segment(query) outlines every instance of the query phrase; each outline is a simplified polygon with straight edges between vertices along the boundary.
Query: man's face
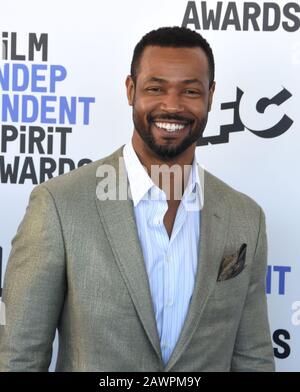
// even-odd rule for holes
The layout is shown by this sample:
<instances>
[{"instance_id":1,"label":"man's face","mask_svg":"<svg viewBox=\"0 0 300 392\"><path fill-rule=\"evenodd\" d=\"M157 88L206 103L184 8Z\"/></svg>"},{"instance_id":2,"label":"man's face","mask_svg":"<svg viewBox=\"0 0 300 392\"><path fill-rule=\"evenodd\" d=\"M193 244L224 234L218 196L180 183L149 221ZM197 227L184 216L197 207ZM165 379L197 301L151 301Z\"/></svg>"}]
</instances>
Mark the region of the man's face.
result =
<instances>
[{"instance_id":1,"label":"man's face","mask_svg":"<svg viewBox=\"0 0 300 392\"><path fill-rule=\"evenodd\" d=\"M157 155L164 160L176 157L197 141L204 131L211 105L214 88L214 83L209 89L209 71L208 62L205 52L200 48L179 48L152 46L147 46L143 52L137 73L136 85L130 76L126 79L128 102L133 106L133 120L135 128L145 144Z\"/></svg>"}]
</instances>

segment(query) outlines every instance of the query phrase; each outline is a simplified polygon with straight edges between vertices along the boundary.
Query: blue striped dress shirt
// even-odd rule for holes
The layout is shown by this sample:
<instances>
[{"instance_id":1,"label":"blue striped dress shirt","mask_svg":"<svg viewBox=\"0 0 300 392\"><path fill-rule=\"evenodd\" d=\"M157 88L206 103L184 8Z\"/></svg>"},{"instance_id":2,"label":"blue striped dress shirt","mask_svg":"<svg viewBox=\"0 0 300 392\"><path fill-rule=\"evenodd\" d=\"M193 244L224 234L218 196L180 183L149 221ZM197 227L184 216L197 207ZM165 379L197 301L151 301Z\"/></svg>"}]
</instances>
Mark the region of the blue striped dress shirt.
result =
<instances>
[{"instance_id":1,"label":"blue striped dress shirt","mask_svg":"<svg viewBox=\"0 0 300 392\"><path fill-rule=\"evenodd\" d=\"M193 292L198 260L200 229L200 213L203 203L203 190L201 186L196 158L193 162L186 188L178 208L171 236L169 237L163 222L164 216L168 208L165 192L155 185L144 168L135 152L131 142L124 146L123 154L130 187L138 233L148 276L153 305L160 342L163 361L167 363L177 342L186 317Z\"/></svg>"}]
</instances>

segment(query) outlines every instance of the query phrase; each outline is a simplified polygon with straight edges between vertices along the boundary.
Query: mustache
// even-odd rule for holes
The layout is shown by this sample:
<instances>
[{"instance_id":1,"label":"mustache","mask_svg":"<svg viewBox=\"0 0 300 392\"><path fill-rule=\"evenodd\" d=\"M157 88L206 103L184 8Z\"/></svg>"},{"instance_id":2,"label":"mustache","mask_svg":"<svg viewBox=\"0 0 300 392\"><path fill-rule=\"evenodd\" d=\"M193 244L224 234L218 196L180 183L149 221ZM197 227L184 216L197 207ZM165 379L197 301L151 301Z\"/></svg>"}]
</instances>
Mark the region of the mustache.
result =
<instances>
[{"instance_id":1,"label":"mustache","mask_svg":"<svg viewBox=\"0 0 300 392\"><path fill-rule=\"evenodd\" d=\"M180 115L174 114L166 114L156 115L154 116L150 114L147 117L148 123L150 123L154 122L158 120L171 120L183 122L187 124L191 124L195 121L193 119L185 117Z\"/></svg>"}]
</instances>

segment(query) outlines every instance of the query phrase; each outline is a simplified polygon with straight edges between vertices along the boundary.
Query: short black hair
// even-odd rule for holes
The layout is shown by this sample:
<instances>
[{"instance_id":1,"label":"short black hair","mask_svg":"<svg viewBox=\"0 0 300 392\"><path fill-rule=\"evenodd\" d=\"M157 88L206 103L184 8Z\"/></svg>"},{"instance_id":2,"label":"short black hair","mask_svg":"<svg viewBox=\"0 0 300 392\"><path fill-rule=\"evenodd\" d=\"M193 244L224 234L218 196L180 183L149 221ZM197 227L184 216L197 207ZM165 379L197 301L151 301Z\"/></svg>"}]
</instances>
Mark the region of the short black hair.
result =
<instances>
[{"instance_id":1,"label":"short black hair","mask_svg":"<svg viewBox=\"0 0 300 392\"><path fill-rule=\"evenodd\" d=\"M214 80L215 74L214 56L211 48L208 42L198 33L190 29L183 27L176 26L172 27L163 27L151 31L142 37L135 47L131 64L131 76L135 84L136 82L139 63L145 47L150 46L170 47L177 48L190 48L199 47L204 51L208 59L209 71L209 85L211 86Z\"/></svg>"}]
</instances>

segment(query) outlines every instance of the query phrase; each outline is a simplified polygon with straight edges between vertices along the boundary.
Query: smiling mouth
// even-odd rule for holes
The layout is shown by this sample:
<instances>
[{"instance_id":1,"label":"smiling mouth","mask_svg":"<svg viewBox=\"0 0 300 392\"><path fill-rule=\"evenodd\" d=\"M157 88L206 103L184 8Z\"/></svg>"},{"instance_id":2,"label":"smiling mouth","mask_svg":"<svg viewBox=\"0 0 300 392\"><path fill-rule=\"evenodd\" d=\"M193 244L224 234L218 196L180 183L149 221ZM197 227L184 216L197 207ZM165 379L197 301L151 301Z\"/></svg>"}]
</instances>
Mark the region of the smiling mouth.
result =
<instances>
[{"instance_id":1,"label":"smiling mouth","mask_svg":"<svg viewBox=\"0 0 300 392\"><path fill-rule=\"evenodd\" d=\"M174 132L179 132L191 124L191 122L185 121L186 122L179 121L181 122L175 121L177 122L166 121L162 121L156 120L158 121L154 121L155 126L160 129L164 130L171 133Z\"/></svg>"}]
</instances>

